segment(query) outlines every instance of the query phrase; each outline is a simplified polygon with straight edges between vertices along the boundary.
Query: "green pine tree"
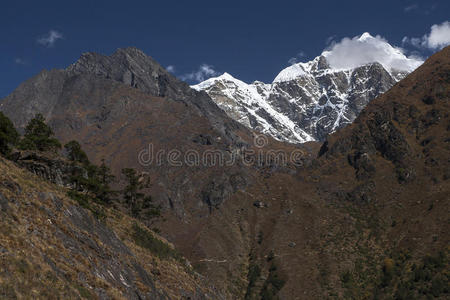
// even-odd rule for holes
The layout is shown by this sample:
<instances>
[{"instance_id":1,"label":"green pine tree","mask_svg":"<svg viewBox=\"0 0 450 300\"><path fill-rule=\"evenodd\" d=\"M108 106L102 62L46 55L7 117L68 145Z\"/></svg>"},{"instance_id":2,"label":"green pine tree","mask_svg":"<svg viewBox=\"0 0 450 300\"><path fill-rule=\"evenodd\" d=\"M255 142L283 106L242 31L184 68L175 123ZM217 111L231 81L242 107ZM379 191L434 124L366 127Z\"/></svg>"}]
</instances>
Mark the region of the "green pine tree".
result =
<instances>
[{"instance_id":1,"label":"green pine tree","mask_svg":"<svg viewBox=\"0 0 450 300\"><path fill-rule=\"evenodd\" d=\"M114 180L116 176L113 176L110 169L105 162L103 158L100 166L96 168L95 178L94 183L95 181L95 187L93 191L97 199L101 202L106 204L110 204L118 192L111 190L110 185Z\"/></svg>"},{"instance_id":2,"label":"green pine tree","mask_svg":"<svg viewBox=\"0 0 450 300\"><path fill-rule=\"evenodd\" d=\"M19 148L23 150L53 151L55 152L61 148L61 144L57 139L53 137L54 134L52 130L45 122L45 120L42 114L37 114L34 118L30 120L25 129L25 133L22 139L19 143Z\"/></svg>"},{"instance_id":3,"label":"green pine tree","mask_svg":"<svg viewBox=\"0 0 450 300\"><path fill-rule=\"evenodd\" d=\"M0 113L0 154L4 155L8 155L9 154L11 150L11 146L13 146L17 143L19 136L19 135L10 119L7 117L1 112Z\"/></svg>"},{"instance_id":4,"label":"green pine tree","mask_svg":"<svg viewBox=\"0 0 450 300\"><path fill-rule=\"evenodd\" d=\"M64 145L65 150L66 149L69 160L70 160L74 162L78 162L84 165L89 165L90 163L88 157L84 151L82 150L81 146L77 141L73 140Z\"/></svg>"},{"instance_id":5,"label":"green pine tree","mask_svg":"<svg viewBox=\"0 0 450 300\"><path fill-rule=\"evenodd\" d=\"M142 178L137 174L136 170L130 168L122 169L122 173L125 177L127 181L127 185L123 191L123 196L124 200L130 211L131 215L138 217L144 214L147 218L152 219L161 216L161 207L154 205L151 196L147 196L141 191L144 189L149 187L149 181L141 180Z\"/></svg>"}]
</instances>

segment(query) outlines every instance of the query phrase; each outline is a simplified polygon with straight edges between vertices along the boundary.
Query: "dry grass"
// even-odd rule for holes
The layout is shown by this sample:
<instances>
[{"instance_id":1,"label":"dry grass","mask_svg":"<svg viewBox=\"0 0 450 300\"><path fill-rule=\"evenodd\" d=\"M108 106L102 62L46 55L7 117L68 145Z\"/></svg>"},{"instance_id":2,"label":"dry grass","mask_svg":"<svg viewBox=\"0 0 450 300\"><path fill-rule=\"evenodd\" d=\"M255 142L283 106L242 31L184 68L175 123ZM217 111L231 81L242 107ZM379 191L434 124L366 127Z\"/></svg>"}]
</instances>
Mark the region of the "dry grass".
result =
<instances>
[{"instance_id":1,"label":"dry grass","mask_svg":"<svg viewBox=\"0 0 450 300\"><path fill-rule=\"evenodd\" d=\"M195 295L199 291L208 292L197 275L179 259L168 257L160 258L149 250L136 245L131 234L134 226L145 227L135 220L111 208L106 209L106 226L112 229L131 253L127 255L116 251L111 245L103 243L101 237L94 231L86 230L71 222L68 216L69 208L75 205L74 201L66 197L66 190L44 181L30 173L17 167L12 163L0 157L0 193L7 199L7 204L2 206L0 225L0 298L22 299L37 298L45 299L76 298L97 299L99 289L113 299L126 298L127 288L122 284L117 284L112 280L96 273L106 262L104 258L118 256L125 267L137 263L145 270L155 284L157 290L166 294L172 299L179 299L184 293ZM152 292L152 288L136 275L135 286L142 293ZM147 231L151 235L170 249L173 247L154 233ZM95 224L94 217L87 217ZM77 252L70 248L75 247Z\"/></svg>"}]
</instances>

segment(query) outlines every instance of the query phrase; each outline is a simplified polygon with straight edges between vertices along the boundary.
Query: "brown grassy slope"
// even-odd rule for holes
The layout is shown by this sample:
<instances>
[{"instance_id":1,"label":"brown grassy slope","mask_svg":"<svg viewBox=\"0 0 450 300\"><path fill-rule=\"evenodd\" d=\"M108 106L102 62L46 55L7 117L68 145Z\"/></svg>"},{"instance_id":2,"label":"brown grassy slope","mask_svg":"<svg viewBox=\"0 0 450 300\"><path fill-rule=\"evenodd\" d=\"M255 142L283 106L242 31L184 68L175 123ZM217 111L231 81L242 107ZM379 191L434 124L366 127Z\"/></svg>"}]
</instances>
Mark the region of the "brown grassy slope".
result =
<instances>
[{"instance_id":1,"label":"brown grassy slope","mask_svg":"<svg viewBox=\"0 0 450 300\"><path fill-rule=\"evenodd\" d=\"M412 296L430 292L432 281L411 281L413 265L420 265L427 255L437 256L439 252L448 253L449 239L449 160L450 154L449 131L450 47L433 56L421 67L382 96L370 103L354 124L331 135L327 152L308 166L297 168L295 175L284 172L262 170L250 187L236 193L217 211L201 225L197 225L195 233L177 241L198 268L217 282L226 282L237 299L245 295L249 265L259 264L263 274L258 278L253 296L257 298L273 263L277 266L278 273L286 282L278 295L283 299L316 299L329 297L370 299L377 293L382 298L388 298L404 290L403 282L410 285ZM386 286L383 269L386 257L392 259L396 265L396 275ZM268 208L257 208L252 205L257 200L267 204ZM268 263L267 258L272 249L276 258ZM437 278L441 271L435 269Z\"/></svg>"},{"instance_id":2,"label":"brown grassy slope","mask_svg":"<svg viewBox=\"0 0 450 300\"><path fill-rule=\"evenodd\" d=\"M449 118L450 82L450 46L433 56L421 67L382 96L372 101L352 125L332 135L329 140L329 151L316 162L318 166L300 173L306 177L306 185L313 185L313 190L301 184L301 189L297 189L297 200L317 200L347 213L340 218L327 220L323 210L317 211L310 226L320 229L314 234L324 234L311 250L315 252L316 268L312 267L310 272L316 283L320 281L320 276L329 272L323 281L333 284L333 277L337 281L335 288L339 289L338 273L348 269L353 272L360 260L365 271L354 271L359 280L356 284L357 295L374 293L376 283L359 278L381 268L383 256L394 256L403 250L416 259L445 250L449 243L449 206L450 202L449 165L450 152L449 139L450 122ZM295 260L288 260L284 263L295 273ZM290 285L294 294L301 290L296 287ZM298 264L297 273L301 268L305 264ZM388 294L392 291L387 288L383 292ZM289 230L284 227L285 232L289 235ZM286 292L291 288L288 282ZM325 245L331 242L333 247Z\"/></svg>"},{"instance_id":3,"label":"brown grassy slope","mask_svg":"<svg viewBox=\"0 0 450 300\"><path fill-rule=\"evenodd\" d=\"M94 218L89 211L82 208L65 196L66 190L46 182L22 169L18 168L12 163L0 157L0 298L12 299L17 298L25 299L34 298L57 299L97 298L132 299L139 297L147 299L179 299L183 297L202 298L216 298L215 292L206 285L201 277L192 271L166 242L159 242L162 250L154 252L142 247L140 242L143 237L153 237L161 241L154 233L144 230L138 238L134 234L136 227L145 228L134 220L112 209L105 210L106 219L101 222Z\"/></svg>"}]
</instances>

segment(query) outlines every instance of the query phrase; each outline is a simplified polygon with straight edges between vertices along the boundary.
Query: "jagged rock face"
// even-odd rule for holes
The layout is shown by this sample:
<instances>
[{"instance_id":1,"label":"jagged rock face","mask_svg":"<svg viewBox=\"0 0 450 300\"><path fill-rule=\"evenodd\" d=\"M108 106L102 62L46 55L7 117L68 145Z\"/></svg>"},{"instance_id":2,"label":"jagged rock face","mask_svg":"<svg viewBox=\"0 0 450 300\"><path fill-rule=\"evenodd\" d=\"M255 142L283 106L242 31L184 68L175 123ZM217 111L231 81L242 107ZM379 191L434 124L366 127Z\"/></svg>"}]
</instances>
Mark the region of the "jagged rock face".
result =
<instances>
[{"instance_id":1,"label":"jagged rock face","mask_svg":"<svg viewBox=\"0 0 450 300\"><path fill-rule=\"evenodd\" d=\"M371 63L353 69L339 70L330 67L325 56L321 55L310 62L297 64L285 69L277 76L272 84L266 84L259 82L248 84L238 80L227 74L208 80L192 87L196 89L206 91L217 104L231 117L250 128L266 133L281 141L296 143L325 139L327 135L352 122L370 101L386 91L408 73L398 71L392 72L388 71L379 63Z\"/></svg>"},{"instance_id":2,"label":"jagged rock face","mask_svg":"<svg viewBox=\"0 0 450 300\"><path fill-rule=\"evenodd\" d=\"M161 66L148 56L138 49L134 48L129 48L125 49L119 49L110 56L107 56L95 53L84 53L79 60L67 68L68 73L73 74L84 74L88 73L97 75L105 78L109 78L149 93L153 95L163 97L168 94L167 89L173 87L163 83L170 82L169 74Z\"/></svg>"},{"instance_id":3,"label":"jagged rock face","mask_svg":"<svg viewBox=\"0 0 450 300\"><path fill-rule=\"evenodd\" d=\"M99 103L98 99L104 100L108 97L103 91L112 89L111 85L124 84L152 96L164 98L170 101L178 102L188 107L189 112L208 119L212 126L221 134L224 141L233 144L243 143L235 132L247 130L229 117L216 105L206 93L196 91L192 89L185 83L172 76L154 60L139 49L131 47L123 49L119 49L111 55L107 56L95 53L84 53L78 61L63 70L44 70L33 78L21 84L15 91L0 102L0 108L14 123L20 130L38 112L43 114L47 120L60 113L59 108L73 104L74 98L80 98L90 92L95 92L95 101L88 99L81 99L83 107L93 107ZM108 111L108 107L104 107L103 111ZM78 110L75 106L72 110Z\"/></svg>"}]
</instances>

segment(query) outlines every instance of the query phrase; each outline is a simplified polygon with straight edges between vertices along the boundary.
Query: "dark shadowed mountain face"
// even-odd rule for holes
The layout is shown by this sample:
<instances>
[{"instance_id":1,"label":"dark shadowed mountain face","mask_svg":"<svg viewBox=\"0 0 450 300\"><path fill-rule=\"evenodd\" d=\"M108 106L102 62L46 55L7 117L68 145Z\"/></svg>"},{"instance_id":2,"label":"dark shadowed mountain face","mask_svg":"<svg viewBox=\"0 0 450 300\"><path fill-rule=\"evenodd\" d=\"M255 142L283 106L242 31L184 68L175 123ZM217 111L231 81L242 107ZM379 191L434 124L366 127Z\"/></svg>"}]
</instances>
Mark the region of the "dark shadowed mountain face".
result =
<instances>
[{"instance_id":1,"label":"dark shadowed mountain face","mask_svg":"<svg viewBox=\"0 0 450 300\"><path fill-rule=\"evenodd\" d=\"M52 120L55 109L65 105L82 105L81 109L86 105L95 106L100 104L99 100L108 98L102 92L107 93L120 83L138 90L151 96L163 98L185 105L190 112L206 118L224 139L227 143L240 143L235 131L242 129L236 123L227 117L205 93L194 91L185 83L172 76L151 58L138 49L134 48L119 49L109 56L93 53L84 53L80 59L65 70L58 70L44 71L20 86L10 95L1 101L1 109L7 114L19 128L23 128L25 124L37 111L45 115L47 119ZM89 95L89 98L78 99L83 103L75 103L72 97L74 93L81 92L85 98L92 91L96 91L96 95Z\"/></svg>"},{"instance_id":2,"label":"dark shadowed mountain face","mask_svg":"<svg viewBox=\"0 0 450 300\"><path fill-rule=\"evenodd\" d=\"M330 136L326 144L310 143L300 148L266 139L258 149L288 151L308 149L319 154L304 160L302 164L283 166L272 160L257 166L239 163L230 166L176 165L168 163L146 166L139 163L139 153L150 144L156 149L205 152L209 150L219 150L229 156L240 151L240 146L253 140L250 132L230 119L214 105L206 94L193 91L142 57L143 72L136 63L139 51L132 49L120 50L108 58L92 54L65 70L43 72L23 84L2 102L1 109L20 127L36 112L43 112L62 141L78 139L93 160L97 162L104 156L116 171L123 167L136 167L149 172L152 183L149 193L164 206L167 221L159 225L165 235L179 247L198 271L204 274L230 298L268 298L277 296L282 299L359 298L392 297L414 298L427 293L445 297L449 292L443 288L431 291L431 287L449 283L444 271L448 269L449 221L449 149L450 47L446 47L380 97L370 102L353 124L338 130Z\"/></svg>"}]
</instances>

